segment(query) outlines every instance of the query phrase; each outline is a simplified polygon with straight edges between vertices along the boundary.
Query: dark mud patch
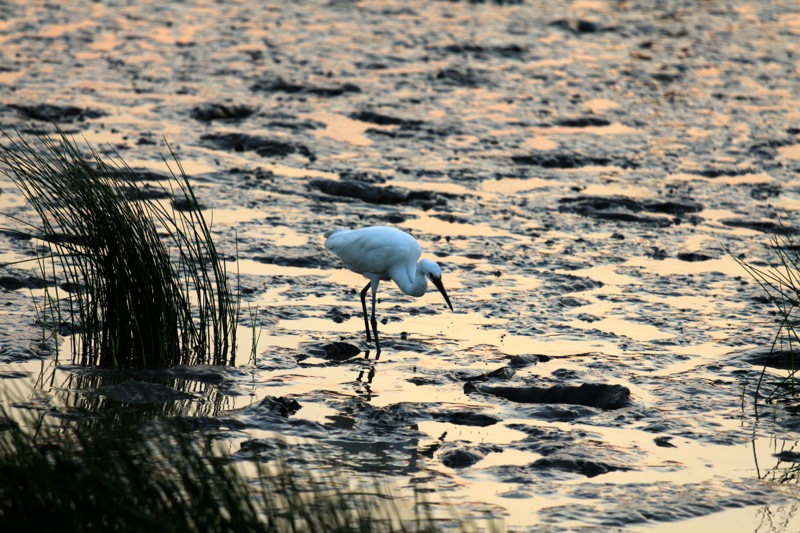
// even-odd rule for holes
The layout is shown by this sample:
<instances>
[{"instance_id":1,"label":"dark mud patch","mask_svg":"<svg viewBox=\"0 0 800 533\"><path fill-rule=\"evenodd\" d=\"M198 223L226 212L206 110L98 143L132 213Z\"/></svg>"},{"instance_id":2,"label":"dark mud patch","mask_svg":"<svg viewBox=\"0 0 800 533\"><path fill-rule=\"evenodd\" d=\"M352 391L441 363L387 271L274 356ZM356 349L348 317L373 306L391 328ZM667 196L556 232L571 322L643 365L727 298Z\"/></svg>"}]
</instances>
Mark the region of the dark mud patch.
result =
<instances>
[{"instance_id":1,"label":"dark mud patch","mask_svg":"<svg viewBox=\"0 0 800 533\"><path fill-rule=\"evenodd\" d=\"M262 93L284 93L302 95L311 95L319 97L334 97L362 92L361 88L354 84L350 83L323 85L316 85L289 81L281 77L266 77L253 84L250 88L251 91Z\"/></svg>"},{"instance_id":2,"label":"dark mud patch","mask_svg":"<svg viewBox=\"0 0 800 533\"><path fill-rule=\"evenodd\" d=\"M639 167L638 163L626 157L618 157L589 155L567 152L559 152L555 153L545 152L526 155L518 155L510 157L515 165L526 166L536 166L548 169L576 169L591 166L611 166L620 167L626 169L634 169Z\"/></svg>"},{"instance_id":3,"label":"dark mud patch","mask_svg":"<svg viewBox=\"0 0 800 533\"><path fill-rule=\"evenodd\" d=\"M742 219L724 219L720 221L723 225L730 227L748 229L772 235L791 236L800 234L800 230L796 227L778 222L766 221L758 221Z\"/></svg>"},{"instance_id":4,"label":"dark mud patch","mask_svg":"<svg viewBox=\"0 0 800 533\"><path fill-rule=\"evenodd\" d=\"M89 119L94 119L106 116L106 112L74 106L66 106L46 104L25 105L21 104L8 104L8 107L16 111L18 115L25 119L41 121L51 123L67 123L80 122Z\"/></svg>"},{"instance_id":5,"label":"dark mud patch","mask_svg":"<svg viewBox=\"0 0 800 533\"><path fill-rule=\"evenodd\" d=\"M251 116L256 113L258 109L254 107L246 105L211 103L207 103L194 107L189 114L194 119L201 122L209 122L218 120L227 121L241 121Z\"/></svg>"},{"instance_id":6,"label":"dark mud patch","mask_svg":"<svg viewBox=\"0 0 800 533\"><path fill-rule=\"evenodd\" d=\"M16 276L4 275L0 277L0 288L1 288L7 291L13 291L21 289L40 289L46 286L45 280L34 276Z\"/></svg>"},{"instance_id":7,"label":"dark mud patch","mask_svg":"<svg viewBox=\"0 0 800 533\"><path fill-rule=\"evenodd\" d=\"M465 393L469 394L475 392L497 396L520 403L559 404L567 404L587 406L603 409L618 409L630 405L630 390L626 387L619 385L591 384L587 382L579 386L556 385L551 387L530 386L526 387L496 386L490 386L468 383L464 387Z\"/></svg>"},{"instance_id":8,"label":"dark mud patch","mask_svg":"<svg viewBox=\"0 0 800 533\"><path fill-rule=\"evenodd\" d=\"M445 409L446 410L436 410L430 415L434 420L451 423L451 424L464 426L485 427L494 425L502 421L498 417L470 410L461 410L453 411Z\"/></svg>"},{"instance_id":9,"label":"dark mud patch","mask_svg":"<svg viewBox=\"0 0 800 533\"><path fill-rule=\"evenodd\" d=\"M682 261L691 262L700 262L707 261L713 259L713 257L709 255L703 253L697 252L683 252L677 254L676 258Z\"/></svg>"},{"instance_id":10,"label":"dark mud patch","mask_svg":"<svg viewBox=\"0 0 800 533\"><path fill-rule=\"evenodd\" d=\"M766 367L785 370L793 370L797 368L800 362L795 351L777 349L773 350L766 350L762 349L749 351L741 355L740 359L756 367Z\"/></svg>"},{"instance_id":11,"label":"dark mud patch","mask_svg":"<svg viewBox=\"0 0 800 533\"><path fill-rule=\"evenodd\" d=\"M332 361L340 362L348 360L363 353L362 349L357 346L346 342L336 341L321 346L317 345L309 345L305 350L308 355Z\"/></svg>"},{"instance_id":12,"label":"dark mud patch","mask_svg":"<svg viewBox=\"0 0 800 533\"><path fill-rule=\"evenodd\" d=\"M292 398L267 396L259 402L258 407L261 410L276 414L282 417L287 418L299 411L302 407L298 401Z\"/></svg>"},{"instance_id":13,"label":"dark mud patch","mask_svg":"<svg viewBox=\"0 0 800 533\"><path fill-rule=\"evenodd\" d=\"M313 161L317 158L310 149L304 145L260 136L240 133L226 133L222 134L205 134L200 137L201 142L212 147L234 152L245 152L252 151L265 158L282 157L298 154L306 157Z\"/></svg>"},{"instance_id":14,"label":"dark mud patch","mask_svg":"<svg viewBox=\"0 0 800 533\"><path fill-rule=\"evenodd\" d=\"M583 116L581 117L567 118L555 120L554 124L558 126L579 128L603 126L609 126L612 122L602 117L594 116Z\"/></svg>"},{"instance_id":15,"label":"dark mud patch","mask_svg":"<svg viewBox=\"0 0 800 533\"><path fill-rule=\"evenodd\" d=\"M626 471L631 469L627 467L609 464L594 460L589 459L577 458L555 454L555 455L539 459L529 465L528 469L547 472L548 471L554 470L579 474L591 478L614 471Z\"/></svg>"},{"instance_id":16,"label":"dark mud patch","mask_svg":"<svg viewBox=\"0 0 800 533\"><path fill-rule=\"evenodd\" d=\"M361 110L350 115L350 118L363 122L385 126L389 125L394 126L398 126L402 129L418 129L425 123L421 120L401 118L370 110Z\"/></svg>"},{"instance_id":17,"label":"dark mud patch","mask_svg":"<svg viewBox=\"0 0 800 533\"><path fill-rule=\"evenodd\" d=\"M563 198L559 200L559 212L574 213L586 217L623 222L631 222L658 227L668 227L680 220L678 217L691 213L702 212L703 206L699 203L688 201L683 202L669 201L642 201L626 197L616 196L603 197L599 196L584 196L578 197ZM668 214L677 218L669 218L650 216L642 213Z\"/></svg>"},{"instance_id":18,"label":"dark mud patch","mask_svg":"<svg viewBox=\"0 0 800 533\"><path fill-rule=\"evenodd\" d=\"M319 179L309 181L309 187L325 194L332 200L356 199L370 204L385 205L413 204L418 205L425 209L429 209L435 206L445 206L447 201L444 197L431 191L420 191L414 190L410 191L404 188L391 186L378 186L356 180L345 179L341 180Z\"/></svg>"},{"instance_id":19,"label":"dark mud patch","mask_svg":"<svg viewBox=\"0 0 800 533\"><path fill-rule=\"evenodd\" d=\"M442 464L450 468L466 468L474 465L484 459L490 453L495 452L502 452L501 448L497 446L483 445L476 446L468 445L456 442L448 442L441 446L438 456Z\"/></svg>"}]
</instances>

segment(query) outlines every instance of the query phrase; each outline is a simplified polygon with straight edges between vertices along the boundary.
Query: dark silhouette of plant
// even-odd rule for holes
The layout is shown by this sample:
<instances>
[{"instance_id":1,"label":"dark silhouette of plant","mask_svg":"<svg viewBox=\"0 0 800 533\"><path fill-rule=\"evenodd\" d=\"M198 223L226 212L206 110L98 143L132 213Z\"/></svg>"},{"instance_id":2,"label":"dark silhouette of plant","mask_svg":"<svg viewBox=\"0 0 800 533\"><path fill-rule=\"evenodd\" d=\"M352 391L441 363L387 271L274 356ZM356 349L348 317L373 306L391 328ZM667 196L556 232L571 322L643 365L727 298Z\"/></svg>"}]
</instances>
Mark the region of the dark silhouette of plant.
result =
<instances>
[{"instance_id":1,"label":"dark silhouette of plant","mask_svg":"<svg viewBox=\"0 0 800 533\"><path fill-rule=\"evenodd\" d=\"M147 368L196 363L233 364L240 303L230 284L224 261L220 258L192 188L177 158L172 154L180 174L174 174L158 196L174 199L171 203L144 194L136 173L115 153L105 157L92 147L85 156L76 142L60 131L55 138L39 132L33 142L3 134L7 143L0 145L0 169L14 182L41 219L41 227L32 228L25 234L46 244L50 253L40 265L48 285L44 316L59 317L52 326L72 333L73 358L79 363L119 368Z\"/></svg>"}]
</instances>

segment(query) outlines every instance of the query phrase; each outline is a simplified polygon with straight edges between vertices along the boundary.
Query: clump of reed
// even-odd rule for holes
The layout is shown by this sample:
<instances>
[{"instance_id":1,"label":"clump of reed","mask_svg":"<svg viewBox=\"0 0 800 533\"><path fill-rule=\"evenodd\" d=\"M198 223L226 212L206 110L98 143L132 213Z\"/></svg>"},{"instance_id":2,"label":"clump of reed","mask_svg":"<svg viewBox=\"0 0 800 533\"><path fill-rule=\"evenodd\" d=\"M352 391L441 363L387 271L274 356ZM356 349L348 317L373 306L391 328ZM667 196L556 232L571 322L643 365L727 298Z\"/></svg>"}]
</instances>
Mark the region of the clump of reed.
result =
<instances>
[{"instance_id":1,"label":"clump of reed","mask_svg":"<svg viewBox=\"0 0 800 533\"><path fill-rule=\"evenodd\" d=\"M232 364L236 347L236 331L240 303L185 172L173 153L178 175L170 169L171 178L160 196L173 199L168 203L144 194L136 172L115 153L105 155L89 145L85 154L76 142L60 131L55 137L36 131L31 142L20 136L13 138L6 133L0 148L0 170L12 180L36 212L42 224L20 232L46 245L50 253L38 259L41 272L48 284L40 316L48 318L53 330L71 333L74 362L117 368L148 368L197 363Z\"/></svg>"},{"instance_id":2,"label":"clump of reed","mask_svg":"<svg viewBox=\"0 0 800 533\"><path fill-rule=\"evenodd\" d=\"M111 431L97 431L97 424L66 423L48 426L48 416L37 419L30 416L21 424L10 417L0 402L0 528L5 531L48 531L252 532L409 532L438 531L443 524L455 531L463 531L467 524L457 518L438 523L428 512L403 514L389 488L359 490L344 488L330 490L331 485L347 487L347 476L333 472L315 475L291 466L288 457L270 466L247 459L236 463L212 446L201 446L195 437L175 426L162 425L138 428L116 424ZM251 465L246 476L241 467Z\"/></svg>"},{"instance_id":3,"label":"clump of reed","mask_svg":"<svg viewBox=\"0 0 800 533\"><path fill-rule=\"evenodd\" d=\"M775 307L777 319L777 327L770 346L769 360L778 364L766 364L763 368L756 385L756 397L770 403L795 399L800 385L796 356L800 347L800 259L800 245L792 236L790 230L772 235L769 245L775 255L775 259L763 267L757 266L742 259L734 257L737 261L759 284ZM778 381L767 380L767 371L770 365L787 369L787 375ZM767 384L771 385L769 390L764 390Z\"/></svg>"}]
</instances>

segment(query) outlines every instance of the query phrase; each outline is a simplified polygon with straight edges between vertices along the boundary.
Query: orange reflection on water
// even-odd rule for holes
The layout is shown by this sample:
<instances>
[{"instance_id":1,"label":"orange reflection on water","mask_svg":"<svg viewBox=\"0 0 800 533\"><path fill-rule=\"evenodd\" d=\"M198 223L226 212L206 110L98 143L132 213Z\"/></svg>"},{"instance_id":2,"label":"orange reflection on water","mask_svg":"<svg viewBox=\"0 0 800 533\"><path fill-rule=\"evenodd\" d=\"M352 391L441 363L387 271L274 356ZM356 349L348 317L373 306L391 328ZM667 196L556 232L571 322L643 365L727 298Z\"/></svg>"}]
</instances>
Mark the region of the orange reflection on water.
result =
<instances>
[{"instance_id":1,"label":"orange reflection on water","mask_svg":"<svg viewBox=\"0 0 800 533\"><path fill-rule=\"evenodd\" d=\"M503 178L505 179L485 181L480 184L479 189L483 191L494 193L512 194L522 192L538 189L553 187L566 186L567 184L552 180L537 178L522 179L512 178Z\"/></svg>"},{"instance_id":2,"label":"orange reflection on water","mask_svg":"<svg viewBox=\"0 0 800 533\"><path fill-rule=\"evenodd\" d=\"M400 227L410 230L445 237L474 237L478 236L491 237L508 237L518 241L518 236L504 230L495 228L485 223L477 223L473 224L465 223L444 221L436 218L423 215L417 218L410 219L400 224Z\"/></svg>"},{"instance_id":3,"label":"orange reflection on water","mask_svg":"<svg viewBox=\"0 0 800 533\"><path fill-rule=\"evenodd\" d=\"M632 198L638 198L645 199L657 197L657 193L650 188L627 185L620 183L605 183L601 184L590 184L580 191L580 194L584 196L622 196Z\"/></svg>"},{"instance_id":4,"label":"orange reflection on water","mask_svg":"<svg viewBox=\"0 0 800 533\"><path fill-rule=\"evenodd\" d=\"M777 150L781 157L787 159L796 160L800 160L800 144L796 144L792 145L780 147Z\"/></svg>"},{"instance_id":5,"label":"orange reflection on water","mask_svg":"<svg viewBox=\"0 0 800 533\"><path fill-rule=\"evenodd\" d=\"M617 109L620 107L620 104L614 101L606 99L602 99L594 99L583 102L583 106L587 108L590 112L595 113L601 113L608 110Z\"/></svg>"},{"instance_id":6,"label":"orange reflection on water","mask_svg":"<svg viewBox=\"0 0 800 533\"><path fill-rule=\"evenodd\" d=\"M313 113L301 114L300 117L317 121L323 122L326 127L320 130L315 130L315 134L319 136L328 137L335 140L345 142L357 146L369 146L374 142L363 134L368 130L376 125L365 122L355 120L340 114L323 111L318 111ZM397 126L382 126L382 129L393 129Z\"/></svg>"}]
</instances>

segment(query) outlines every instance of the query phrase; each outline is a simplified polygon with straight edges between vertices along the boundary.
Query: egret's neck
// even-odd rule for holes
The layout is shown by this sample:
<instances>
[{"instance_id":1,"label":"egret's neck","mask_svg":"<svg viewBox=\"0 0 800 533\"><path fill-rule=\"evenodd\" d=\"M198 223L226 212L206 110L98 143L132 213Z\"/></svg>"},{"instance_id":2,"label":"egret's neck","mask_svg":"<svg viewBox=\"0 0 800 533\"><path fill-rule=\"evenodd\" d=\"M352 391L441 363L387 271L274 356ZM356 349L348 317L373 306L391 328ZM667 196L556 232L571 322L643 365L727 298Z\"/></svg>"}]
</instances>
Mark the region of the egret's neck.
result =
<instances>
[{"instance_id":1,"label":"egret's neck","mask_svg":"<svg viewBox=\"0 0 800 533\"><path fill-rule=\"evenodd\" d=\"M408 275L392 276L398 286L405 294L416 297L424 295L427 289L427 277L421 270L419 263L416 267L415 275L413 279L410 279Z\"/></svg>"}]
</instances>

